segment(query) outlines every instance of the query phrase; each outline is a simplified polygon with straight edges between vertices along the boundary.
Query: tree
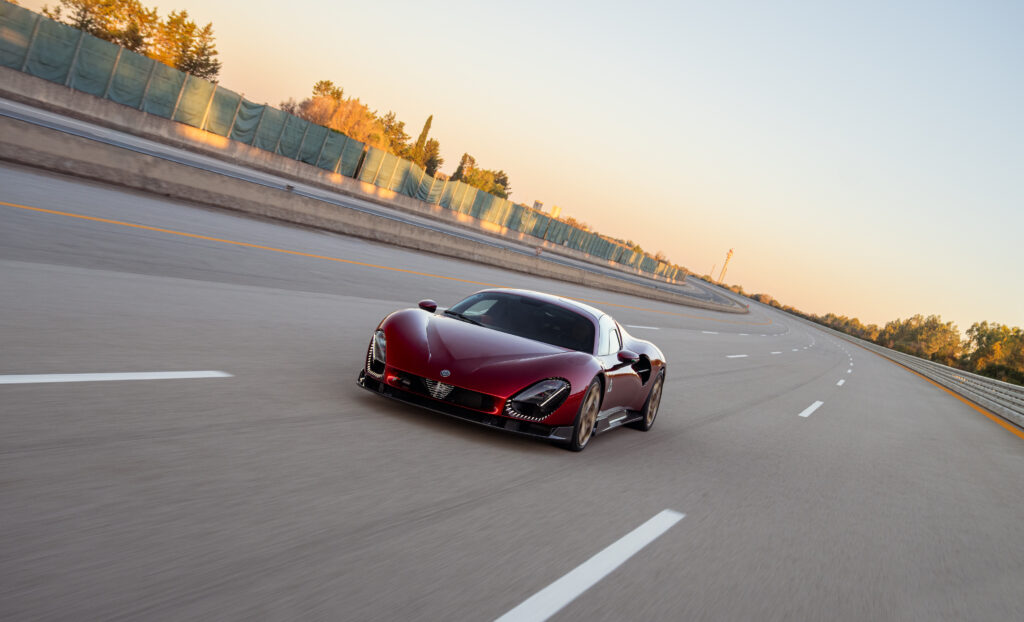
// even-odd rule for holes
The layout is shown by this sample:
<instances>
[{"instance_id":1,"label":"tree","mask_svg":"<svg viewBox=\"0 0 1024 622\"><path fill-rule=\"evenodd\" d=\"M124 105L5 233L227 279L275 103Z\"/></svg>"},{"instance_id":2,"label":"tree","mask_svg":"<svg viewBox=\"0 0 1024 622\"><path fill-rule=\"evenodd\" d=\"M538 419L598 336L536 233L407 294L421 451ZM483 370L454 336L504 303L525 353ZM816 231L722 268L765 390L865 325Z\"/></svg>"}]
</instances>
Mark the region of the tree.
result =
<instances>
[{"instance_id":1,"label":"tree","mask_svg":"<svg viewBox=\"0 0 1024 622\"><path fill-rule=\"evenodd\" d=\"M429 139L426 144L424 150L424 167L428 175L435 176L438 170L443 165L444 160L440 155L440 149L439 142L435 139Z\"/></svg>"},{"instance_id":2,"label":"tree","mask_svg":"<svg viewBox=\"0 0 1024 622\"><path fill-rule=\"evenodd\" d=\"M333 100L337 103L341 103L344 98L344 90L341 86L336 86L331 80L319 80L314 84L312 92L313 98L320 97L327 97Z\"/></svg>"},{"instance_id":3,"label":"tree","mask_svg":"<svg viewBox=\"0 0 1024 622\"><path fill-rule=\"evenodd\" d=\"M398 121L394 112L390 110L386 115L377 118L384 132L384 138L387 145L387 150L396 156L403 157L407 155L409 151L409 147L408 142L410 137L404 132L404 122Z\"/></svg>"},{"instance_id":4,"label":"tree","mask_svg":"<svg viewBox=\"0 0 1024 622\"><path fill-rule=\"evenodd\" d=\"M1012 328L998 323L989 324L987 321L973 324L967 331L969 353L964 359L965 366L968 370L1004 381L1024 384L1024 331L1017 327Z\"/></svg>"},{"instance_id":5,"label":"tree","mask_svg":"<svg viewBox=\"0 0 1024 622\"><path fill-rule=\"evenodd\" d=\"M463 180L467 173L475 167L476 163L475 159L467 153L464 153L455 171L450 179L452 181L459 181Z\"/></svg>"},{"instance_id":6,"label":"tree","mask_svg":"<svg viewBox=\"0 0 1024 622\"><path fill-rule=\"evenodd\" d=\"M196 32L188 48L180 58L175 66L180 70L201 78L215 80L221 68L221 62L215 58L218 54L213 39L212 23L208 23Z\"/></svg>"},{"instance_id":7,"label":"tree","mask_svg":"<svg viewBox=\"0 0 1024 622\"><path fill-rule=\"evenodd\" d=\"M142 53L163 63L201 78L215 79L221 68L211 22L200 28L189 17L187 11L172 11L165 20L160 20L157 10L147 8L138 0L59 0L59 5L54 10L44 7L44 15L131 50Z\"/></svg>"},{"instance_id":8,"label":"tree","mask_svg":"<svg viewBox=\"0 0 1024 622\"><path fill-rule=\"evenodd\" d=\"M410 154L410 159L421 166L425 166L426 161L425 156L425 150L429 132L432 122L432 115L430 115L426 121L422 130Z\"/></svg>"},{"instance_id":9,"label":"tree","mask_svg":"<svg viewBox=\"0 0 1024 622\"><path fill-rule=\"evenodd\" d=\"M133 51L144 53L159 26L159 18L156 9L147 9L137 0L59 0L59 5L52 10L44 5L43 12L46 16Z\"/></svg>"},{"instance_id":10,"label":"tree","mask_svg":"<svg viewBox=\"0 0 1024 622\"><path fill-rule=\"evenodd\" d=\"M313 85L312 96L297 103L292 98L280 105L282 109L299 117L342 133L351 138L382 150L389 150L391 144L385 137L385 131L376 113L372 111L357 98L345 98L343 88L328 80L319 80Z\"/></svg>"},{"instance_id":11,"label":"tree","mask_svg":"<svg viewBox=\"0 0 1024 622\"><path fill-rule=\"evenodd\" d=\"M893 349L948 365L955 363L961 351L961 344L959 330L951 321L943 323L940 316L931 315L926 318L919 314L905 320L895 320L887 323L878 336L879 344Z\"/></svg>"}]
</instances>

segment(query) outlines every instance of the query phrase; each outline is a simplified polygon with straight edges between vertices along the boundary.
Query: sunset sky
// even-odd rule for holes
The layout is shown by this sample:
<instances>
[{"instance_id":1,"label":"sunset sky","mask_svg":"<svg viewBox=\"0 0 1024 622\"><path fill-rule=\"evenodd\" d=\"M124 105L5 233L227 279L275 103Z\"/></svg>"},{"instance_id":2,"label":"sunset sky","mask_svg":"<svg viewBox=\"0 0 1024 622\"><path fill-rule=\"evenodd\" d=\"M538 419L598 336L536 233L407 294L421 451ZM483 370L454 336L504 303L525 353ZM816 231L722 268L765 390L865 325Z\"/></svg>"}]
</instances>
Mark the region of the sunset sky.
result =
<instances>
[{"instance_id":1,"label":"sunset sky","mask_svg":"<svg viewBox=\"0 0 1024 622\"><path fill-rule=\"evenodd\" d=\"M313 82L328 78L381 113L393 109L414 138L429 114L446 163L441 170L450 174L464 151L475 156L480 166L509 172L514 200L530 204L537 199L609 235L631 239L702 275L720 267L728 248L736 249L725 280L813 313L836 312L876 323L920 313L941 315L964 330L981 319L1024 327L1024 36L1024 3L1017 1L942 2L572 2L445 2L271 0L143 0L162 13L185 8L200 24L212 20L222 61L221 84L255 101L272 103L308 96ZM45 2L22 0L21 5L38 10Z\"/></svg>"}]
</instances>

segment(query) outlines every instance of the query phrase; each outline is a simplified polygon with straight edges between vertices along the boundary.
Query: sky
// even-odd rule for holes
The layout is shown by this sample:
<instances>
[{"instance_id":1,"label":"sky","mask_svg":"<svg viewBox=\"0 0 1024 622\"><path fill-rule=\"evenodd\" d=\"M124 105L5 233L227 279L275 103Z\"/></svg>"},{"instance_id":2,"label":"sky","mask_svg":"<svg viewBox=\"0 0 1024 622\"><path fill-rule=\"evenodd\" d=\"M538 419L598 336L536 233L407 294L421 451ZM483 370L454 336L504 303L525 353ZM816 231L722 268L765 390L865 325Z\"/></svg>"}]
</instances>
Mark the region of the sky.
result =
<instances>
[{"instance_id":1,"label":"sky","mask_svg":"<svg viewBox=\"0 0 1024 622\"><path fill-rule=\"evenodd\" d=\"M516 202L542 201L608 235L636 242L699 274L718 273L729 248L736 249L724 281L816 314L832 312L874 323L935 313L965 329L978 320L1024 327L1024 36L1024 3L1017 1L931 1L629 2L434 2L319 0L172 0L146 3L161 12L185 8L198 23L212 22L223 66L219 83L255 101L275 104L308 96L315 81L328 78L377 111L393 110L415 138L429 114L449 174L466 151L483 167L507 171ZM21 5L37 10L44 2L24 0Z\"/></svg>"}]
</instances>

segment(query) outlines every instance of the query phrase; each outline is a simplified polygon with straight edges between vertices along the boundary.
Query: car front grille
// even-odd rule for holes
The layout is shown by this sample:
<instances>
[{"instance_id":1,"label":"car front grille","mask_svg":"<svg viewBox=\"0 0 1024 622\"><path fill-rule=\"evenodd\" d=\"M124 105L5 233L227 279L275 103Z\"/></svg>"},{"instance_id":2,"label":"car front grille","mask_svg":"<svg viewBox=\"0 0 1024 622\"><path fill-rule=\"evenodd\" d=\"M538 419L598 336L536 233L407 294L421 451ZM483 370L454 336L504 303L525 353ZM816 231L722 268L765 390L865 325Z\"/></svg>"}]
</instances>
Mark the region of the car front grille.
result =
<instances>
[{"instance_id":1,"label":"car front grille","mask_svg":"<svg viewBox=\"0 0 1024 622\"><path fill-rule=\"evenodd\" d=\"M495 409L495 398L490 395L473 391L397 370L394 370L397 381L396 386L403 389L462 407L489 413L493 413Z\"/></svg>"}]
</instances>

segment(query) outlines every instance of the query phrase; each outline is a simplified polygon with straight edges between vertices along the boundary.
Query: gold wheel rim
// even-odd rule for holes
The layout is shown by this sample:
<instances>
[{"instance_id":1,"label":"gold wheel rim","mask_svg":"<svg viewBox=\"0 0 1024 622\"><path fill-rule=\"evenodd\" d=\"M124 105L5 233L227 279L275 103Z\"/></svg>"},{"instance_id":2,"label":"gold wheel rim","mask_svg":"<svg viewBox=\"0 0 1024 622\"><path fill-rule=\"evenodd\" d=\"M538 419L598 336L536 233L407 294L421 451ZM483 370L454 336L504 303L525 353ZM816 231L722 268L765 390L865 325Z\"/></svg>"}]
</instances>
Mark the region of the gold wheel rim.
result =
<instances>
[{"instance_id":1,"label":"gold wheel rim","mask_svg":"<svg viewBox=\"0 0 1024 622\"><path fill-rule=\"evenodd\" d=\"M586 445L592 435L597 413L597 400L598 394L596 390L591 389L586 396L583 408L581 415L577 441L580 446Z\"/></svg>"},{"instance_id":2,"label":"gold wheel rim","mask_svg":"<svg viewBox=\"0 0 1024 622\"><path fill-rule=\"evenodd\" d=\"M660 404L662 389L662 381L660 378L652 389L652 393L649 400L648 410L646 414L645 420L648 426L654 421Z\"/></svg>"}]
</instances>

